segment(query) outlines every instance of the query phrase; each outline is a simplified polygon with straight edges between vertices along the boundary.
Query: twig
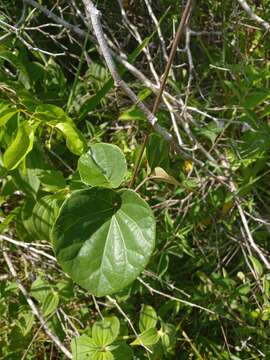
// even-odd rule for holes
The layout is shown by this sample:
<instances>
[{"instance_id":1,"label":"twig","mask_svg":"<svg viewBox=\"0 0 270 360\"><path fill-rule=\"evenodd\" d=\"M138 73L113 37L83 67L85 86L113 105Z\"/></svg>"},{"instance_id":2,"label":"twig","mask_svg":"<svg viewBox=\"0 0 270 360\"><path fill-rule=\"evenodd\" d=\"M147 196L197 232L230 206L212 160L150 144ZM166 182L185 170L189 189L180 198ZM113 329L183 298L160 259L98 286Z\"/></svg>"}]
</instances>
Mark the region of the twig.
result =
<instances>
[{"instance_id":1,"label":"twig","mask_svg":"<svg viewBox=\"0 0 270 360\"><path fill-rule=\"evenodd\" d=\"M149 0L144 0L150 16L151 17L154 24L155 24L160 41L161 45L162 53L163 51L163 56L166 62L168 61L168 56L166 47L166 43L163 36L159 23L154 13ZM175 76L173 74L173 76L175 80Z\"/></svg>"},{"instance_id":2,"label":"twig","mask_svg":"<svg viewBox=\"0 0 270 360\"><path fill-rule=\"evenodd\" d=\"M18 241L4 235L0 235L0 240L3 240L13 244L17 246L22 247L41 256L42 256L46 257L54 262L56 262L56 261L55 257L41 250L36 249L31 243L27 243L20 241Z\"/></svg>"},{"instance_id":3,"label":"twig","mask_svg":"<svg viewBox=\"0 0 270 360\"><path fill-rule=\"evenodd\" d=\"M266 21L254 13L253 11L245 0L237 0L238 2L241 6L244 9L251 19L255 21L259 24L267 31L269 31L270 29L270 24Z\"/></svg>"},{"instance_id":4,"label":"twig","mask_svg":"<svg viewBox=\"0 0 270 360\"><path fill-rule=\"evenodd\" d=\"M60 24L64 27L74 32L81 37L85 37L86 33L81 29L77 26L75 26L69 23L60 17L56 15L51 11L45 7L34 0L22 0L26 3L32 6L45 14L47 17Z\"/></svg>"},{"instance_id":5,"label":"twig","mask_svg":"<svg viewBox=\"0 0 270 360\"><path fill-rule=\"evenodd\" d=\"M184 31L185 26L186 26L191 13L192 6L193 0L188 0L186 6L182 15L180 23L177 32L173 41L172 47L169 56L165 69L163 76L162 74L161 82L157 96L152 110L152 114L154 115L156 114L160 104L165 87L168 76L174 59L176 53L177 47ZM139 170L142 158L149 136L148 133L145 137L138 156L133 173L129 186L130 188L133 187L137 174ZM178 140L179 146L182 142L178 130L173 120L174 129L176 133ZM174 117L171 118L174 120Z\"/></svg>"},{"instance_id":6,"label":"twig","mask_svg":"<svg viewBox=\"0 0 270 360\"><path fill-rule=\"evenodd\" d=\"M69 350L65 347L57 336L51 332L51 331L46 323L46 321L43 317L39 311L25 288L20 281L16 271L10 258L5 250L3 250L3 255L10 272L14 278L17 284L17 285L21 292L24 296L34 315L37 317L41 324L44 330L47 335L55 344L66 356L68 359L72 359L72 355Z\"/></svg>"},{"instance_id":7,"label":"twig","mask_svg":"<svg viewBox=\"0 0 270 360\"><path fill-rule=\"evenodd\" d=\"M106 297L118 310L126 320L127 321L129 325L136 337L140 342L141 346L145 348L149 353L153 353L152 352L147 346L146 347L140 339L140 337L133 325L131 320L130 319L117 302L117 301L109 296L106 296Z\"/></svg>"},{"instance_id":8,"label":"twig","mask_svg":"<svg viewBox=\"0 0 270 360\"><path fill-rule=\"evenodd\" d=\"M186 305L203 310L211 314L217 314L213 311L208 309L194 303L192 303L188 301L180 299L155 289L148 284L139 277L136 279L143 284L149 291L152 295L154 293L167 298Z\"/></svg>"},{"instance_id":9,"label":"twig","mask_svg":"<svg viewBox=\"0 0 270 360\"><path fill-rule=\"evenodd\" d=\"M124 92L131 100L135 104L136 104L145 115L149 123L154 129L157 133L161 135L164 139L172 144L176 152L182 155L185 159L189 159L192 157L186 153L176 142L174 138L171 133L158 124L156 116L150 111L131 89L121 78L115 65L113 61L112 55L105 38L101 23L100 22L100 13L95 6L91 0L83 0L86 10L87 15L91 22L98 42L103 56L112 76L117 87L120 87ZM156 100L156 106L158 106L160 100ZM202 161L196 161L201 165L203 165ZM165 86L165 82L163 86Z\"/></svg>"}]
</instances>

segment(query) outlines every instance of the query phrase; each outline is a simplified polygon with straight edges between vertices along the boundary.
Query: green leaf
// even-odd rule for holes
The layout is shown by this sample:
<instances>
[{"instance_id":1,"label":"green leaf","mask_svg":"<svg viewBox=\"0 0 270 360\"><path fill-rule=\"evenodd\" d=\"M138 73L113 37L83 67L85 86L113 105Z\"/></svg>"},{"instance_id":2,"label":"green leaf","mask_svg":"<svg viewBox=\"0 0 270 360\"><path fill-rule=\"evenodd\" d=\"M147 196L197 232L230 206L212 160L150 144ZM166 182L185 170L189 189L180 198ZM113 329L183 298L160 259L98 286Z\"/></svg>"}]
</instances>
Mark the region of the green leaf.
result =
<instances>
[{"instance_id":1,"label":"green leaf","mask_svg":"<svg viewBox=\"0 0 270 360\"><path fill-rule=\"evenodd\" d=\"M165 170L169 168L169 146L167 142L159 135L155 133L154 133L150 135L148 143L146 149L146 154L149 165L152 170L157 167L160 167L165 169Z\"/></svg>"},{"instance_id":2,"label":"green leaf","mask_svg":"<svg viewBox=\"0 0 270 360\"><path fill-rule=\"evenodd\" d=\"M43 303L50 292L51 290L49 283L40 277L38 277L33 283L31 287L31 294L38 302Z\"/></svg>"},{"instance_id":3,"label":"green leaf","mask_svg":"<svg viewBox=\"0 0 270 360\"><path fill-rule=\"evenodd\" d=\"M30 89L30 84L31 80L28 73L26 68L22 62L21 62L20 58L15 55L10 51L5 50L1 50L3 51L0 51L0 58L1 58L10 63L14 68L19 70L20 71L20 75L22 76L24 80L24 84L27 89Z\"/></svg>"},{"instance_id":4,"label":"green leaf","mask_svg":"<svg viewBox=\"0 0 270 360\"><path fill-rule=\"evenodd\" d=\"M145 346L150 346L156 344L159 340L159 336L158 332L156 328L150 328L148 329L140 334L139 333L139 337L131 343L132 346L136 346L137 345L142 346L142 344Z\"/></svg>"},{"instance_id":5,"label":"green leaf","mask_svg":"<svg viewBox=\"0 0 270 360\"><path fill-rule=\"evenodd\" d=\"M0 126L2 126L6 124L14 115L18 113L19 112L15 109L10 107L8 104L0 103Z\"/></svg>"},{"instance_id":6,"label":"green leaf","mask_svg":"<svg viewBox=\"0 0 270 360\"><path fill-rule=\"evenodd\" d=\"M199 128L198 134L203 136L211 141L211 142L213 145L217 137L221 132L223 129L223 128L219 126L215 123L210 123L200 129Z\"/></svg>"},{"instance_id":7,"label":"green leaf","mask_svg":"<svg viewBox=\"0 0 270 360\"><path fill-rule=\"evenodd\" d=\"M97 346L103 347L108 345L112 343L117 337L119 333L120 325L119 321L117 317L113 316L114 317L107 317L100 321L95 322L92 329L92 337L95 342Z\"/></svg>"},{"instance_id":8,"label":"green leaf","mask_svg":"<svg viewBox=\"0 0 270 360\"><path fill-rule=\"evenodd\" d=\"M81 156L78 162L78 168L82 181L88 185L95 186L102 186L116 188L120 185L125 175L127 168L126 161L124 155L120 149L116 146L111 144L104 143L92 144L87 153Z\"/></svg>"},{"instance_id":9,"label":"green leaf","mask_svg":"<svg viewBox=\"0 0 270 360\"><path fill-rule=\"evenodd\" d=\"M260 104L264 101L269 97L269 92L267 91L257 91L250 93L241 101L241 105L246 108L250 109L254 108Z\"/></svg>"},{"instance_id":10,"label":"green leaf","mask_svg":"<svg viewBox=\"0 0 270 360\"><path fill-rule=\"evenodd\" d=\"M115 360L129 360L133 359L133 352L131 348L124 342L117 342L113 344L118 347L114 350L111 350Z\"/></svg>"},{"instance_id":11,"label":"green leaf","mask_svg":"<svg viewBox=\"0 0 270 360\"><path fill-rule=\"evenodd\" d=\"M38 277L34 282L31 287L31 294L41 305L41 309L44 316L47 316L53 312L57 307L59 303L59 297L57 293L54 289L47 281L40 277Z\"/></svg>"},{"instance_id":12,"label":"green leaf","mask_svg":"<svg viewBox=\"0 0 270 360\"><path fill-rule=\"evenodd\" d=\"M85 143L82 137L76 128L76 127L67 122L62 122L64 123L57 123L55 127L62 132L66 139L66 144L69 150L73 153L77 155L81 155L85 150Z\"/></svg>"},{"instance_id":13,"label":"green leaf","mask_svg":"<svg viewBox=\"0 0 270 360\"><path fill-rule=\"evenodd\" d=\"M259 260L256 258L252 256L249 256L250 259L254 268L260 277L261 276L263 275L263 268Z\"/></svg>"},{"instance_id":14,"label":"green leaf","mask_svg":"<svg viewBox=\"0 0 270 360\"><path fill-rule=\"evenodd\" d=\"M54 128L58 129L64 136L66 140L66 144L69 150L76 155L80 155L85 152L86 148L86 142L81 132L77 128L70 117L60 108L54 105L48 104L44 104L37 107L34 116L42 121L47 123Z\"/></svg>"},{"instance_id":15,"label":"green leaf","mask_svg":"<svg viewBox=\"0 0 270 360\"><path fill-rule=\"evenodd\" d=\"M122 121L147 121L145 114L139 109L138 108L133 106L129 109L122 112L118 119Z\"/></svg>"},{"instance_id":16,"label":"green leaf","mask_svg":"<svg viewBox=\"0 0 270 360\"><path fill-rule=\"evenodd\" d=\"M24 221L24 225L27 230L32 237L36 240L50 240L50 233L53 225L59 212L60 207L64 201L65 195L64 193L59 193L54 195L48 195L41 198L35 205L33 209L30 217Z\"/></svg>"},{"instance_id":17,"label":"green leaf","mask_svg":"<svg viewBox=\"0 0 270 360\"><path fill-rule=\"evenodd\" d=\"M141 332L142 332L150 328L155 328L158 320L157 315L155 310L152 306L146 305L142 305L141 312L140 311L139 328Z\"/></svg>"},{"instance_id":18,"label":"green leaf","mask_svg":"<svg viewBox=\"0 0 270 360\"><path fill-rule=\"evenodd\" d=\"M60 122L72 121L64 111L60 107L50 104L43 104L36 107L34 115L37 118L45 122L53 122L54 125Z\"/></svg>"},{"instance_id":19,"label":"green leaf","mask_svg":"<svg viewBox=\"0 0 270 360\"><path fill-rule=\"evenodd\" d=\"M113 355L110 351L100 351L98 352L97 352L93 355L92 360L116 360Z\"/></svg>"},{"instance_id":20,"label":"green leaf","mask_svg":"<svg viewBox=\"0 0 270 360\"><path fill-rule=\"evenodd\" d=\"M56 191L66 186L66 182L65 179L60 171L54 170L41 170L41 171L37 173L37 175L42 185L43 190L46 191Z\"/></svg>"},{"instance_id":21,"label":"green leaf","mask_svg":"<svg viewBox=\"0 0 270 360\"><path fill-rule=\"evenodd\" d=\"M33 311L21 311L19 315L19 319L17 323L20 328L23 335L24 336L26 336L31 330L35 321L35 315L31 312Z\"/></svg>"},{"instance_id":22,"label":"green leaf","mask_svg":"<svg viewBox=\"0 0 270 360\"><path fill-rule=\"evenodd\" d=\"M165 350L165 351L170 352L174 349L176 341L176 329L174 325L168 323L164 323L161 325L161 329L158 332L160 336L162 345Z\"/></svg>"},{"instance_id":23,"label":"green leaf","mask_svg":"<svg viewBox=\"0 0 270 360\"><path fill-rule=\"evenodd\" d=\"M104 188L93 188L84 190L75 191L64 203L52 231L53 246L57 258L60 264L73 280L96 296L104 296L118 291L131 283L147 265L154 247L155 239L155 220L149 205L137 194L130 190L123 190L118 192Z\"/></svg>"},{"instance_id":24,"label":"green leaf","mask_svg":"<svg viewBox=\"0 0 270 360\"><path fill-rule=\"evenodd\" d=\"M44 316L48 316L49 315L55 311L59 303L59 297L57 293L53 290L51 290L47 295L44 300L42 304L42 309L41 309Z\"/></svg>"},{"instance_id":25,"label":"green leaf","mask_svg":"<svg viewBox=\"0 0 270 360\"><path fill-rule=\"evenodd\" d=\"M98 349L95 343L92 338L86 335L83 335L72 339L71 344L72 353L73 357L73 360L88 360L92 358L97 351Z\"/></svg>"},{"instance_id":26,"label":"green leaf","mask_svg":"<svg viewBox=\"0 0 270 360\"><path fill-rule=\"evenodd\" d=\"M26 156L32 149L33 145L35 128L28 125L27 122L22 122L19 126L17 130L16 136L13 141L7 149L3 155L3 163L5 167L9 170L13 170L23 161Z\"/></svg>"},{"instance_id":27,"label":"green leaf","mask_svg":"<svg viewBox=\"0 0 270 360\"><path fill-rule=\"evenodd\" d=\"M69 278L67 279L62 279L61 281L57 282L56 286L58 291L58 295L59 295L61 300L67 300L65 301L71 300L74 296L74 285L73 281Z\"/></svg>"}]
</instances>

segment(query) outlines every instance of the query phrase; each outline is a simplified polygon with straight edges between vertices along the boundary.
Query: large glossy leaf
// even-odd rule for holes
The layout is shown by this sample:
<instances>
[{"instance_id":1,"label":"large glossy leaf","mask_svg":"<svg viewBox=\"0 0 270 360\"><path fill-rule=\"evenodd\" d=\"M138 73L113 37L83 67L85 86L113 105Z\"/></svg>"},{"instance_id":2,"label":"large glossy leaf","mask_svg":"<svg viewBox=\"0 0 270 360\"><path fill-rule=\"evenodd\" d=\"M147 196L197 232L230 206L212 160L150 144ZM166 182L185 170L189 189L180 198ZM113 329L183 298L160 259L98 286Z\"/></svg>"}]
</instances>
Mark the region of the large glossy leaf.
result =
<instances>
[{"instance_id":1,"label":"large glossy leaf","mask_svg":"<svg viewBox=\"0 0 270 360\"><path fill-rule=\"evenodd\" d=\"M87 184L93 186L104 186L108 187L117 188L121 183L123 179L127 169L126 162L125 158L121 150L116 146L111 144L103 143L98 143L92 145L87 153L83 154L80 158L78 162L78 168L82 181Z\"/></svg>"},{"instance_id":2,"label":"large glossy leaf","mask_svg":"<svg viewBox=\"0 0 270 360\"><path fill-rule=\"evenodd\" d=\"M3 156L3 161L4 165L8 170L12 170L16 168L24 159L28 153L32 150L34 138L34 134L35 128L28 125L27 122L24 122L19 125L15 138L5 152Z\"/></svg>"},{"instance_id":3,"label":"large glossy leaf","mask_svg":"<svg viewBox=\"0 0 270 360\"><path fill-rule=\"evenodd\" d=\"M64 270L70 275L73 280L96 296L102 296L116 292L120 290L132 282L144 268L148 262L154 247L155 237L155 222L153 214L147 203L131 190L124 190L117 192L110 189L94 187L90 189L76 191L64 202L52 231L53 246L57 259Z\"/></svg>"}]
</instances>

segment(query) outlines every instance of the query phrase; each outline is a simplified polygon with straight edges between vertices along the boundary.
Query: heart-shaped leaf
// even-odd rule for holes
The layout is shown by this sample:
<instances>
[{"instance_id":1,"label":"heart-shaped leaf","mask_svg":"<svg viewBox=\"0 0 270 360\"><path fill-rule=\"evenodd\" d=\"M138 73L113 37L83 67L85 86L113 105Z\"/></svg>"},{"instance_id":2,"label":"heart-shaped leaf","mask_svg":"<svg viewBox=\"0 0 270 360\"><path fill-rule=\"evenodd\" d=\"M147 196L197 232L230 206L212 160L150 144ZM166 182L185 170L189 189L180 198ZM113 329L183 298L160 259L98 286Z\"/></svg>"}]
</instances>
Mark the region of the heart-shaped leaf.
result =
<instances>
[{"instance_id":1,"label":"heart-shaped leaf","mask_svg":"<svg viewBox=\"0 0 270 360\"><path fill-rule=\"evenodd\" d=\"M117 292L132 282L146 266L153 250L155 241L155 220L149 205L132 190L122 190L118 192L110 189L94 187L90 189L75 191L64 203L52 230L53 247L57 258L63 269L70 275L73 280L96 296L102 296Z\"/></svg>"},{"instance_id":2,"label":"heart-shaped leaf","mask_svg":"<svg viewBox=\"0 0 270 360\"><path fill-rule=\"evenodd\" d=\"M103 143L98 143L92 145L87 153L83 154L80 158L78 162L78 168L82 181L88 185L95 186L103 186L107 187L116 188L120 185L125 175L127 169L126 162L124 155L120 149L116 146L111 144Z\"/></svg>"}]
</instances>

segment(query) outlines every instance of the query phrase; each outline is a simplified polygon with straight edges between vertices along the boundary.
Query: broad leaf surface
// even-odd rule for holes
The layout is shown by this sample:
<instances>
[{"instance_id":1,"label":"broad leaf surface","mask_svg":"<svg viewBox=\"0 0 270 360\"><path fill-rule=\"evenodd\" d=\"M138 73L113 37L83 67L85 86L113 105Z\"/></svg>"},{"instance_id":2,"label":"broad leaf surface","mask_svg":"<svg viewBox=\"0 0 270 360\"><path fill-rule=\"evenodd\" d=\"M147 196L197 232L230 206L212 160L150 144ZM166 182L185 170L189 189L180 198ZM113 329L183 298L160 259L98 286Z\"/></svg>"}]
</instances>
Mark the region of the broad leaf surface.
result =
<instances>
[{"instance_id":1,"label":"broad leaf surface","mask_svg":"<svg viewBox=\"0 0 270 360\"><path fill-rule=\"evenodd\" d=\"M73 280L96 296L102 296L117 292L132 282L146 266L153 250L155 239L155 222L153 214L147 203L131 190L123 190L119 192L104 188L93 188L74 192L64 203L52 231L53 246L57 259L64 270L70 275Z\"/></svg>"},{"instance_id":2,"label":"broad leaf surface","mask_svg":"<svg viewBox=\"0 0 270 360\"><path fill-rule=\"evenodd\" d=\"M87 153L81 156L78 162L78 168L82 181L89 185L94 186L104 186L108 187L117 188L121 183L125 175L127 169L126 162L125 158L122 152L117 146L111 144L101 143L91 145L91 146Z\"/></svg>"}]
</instances>

